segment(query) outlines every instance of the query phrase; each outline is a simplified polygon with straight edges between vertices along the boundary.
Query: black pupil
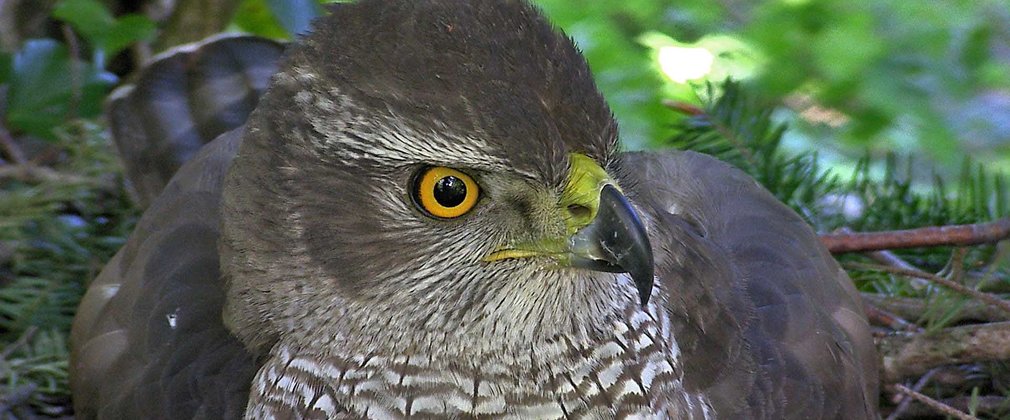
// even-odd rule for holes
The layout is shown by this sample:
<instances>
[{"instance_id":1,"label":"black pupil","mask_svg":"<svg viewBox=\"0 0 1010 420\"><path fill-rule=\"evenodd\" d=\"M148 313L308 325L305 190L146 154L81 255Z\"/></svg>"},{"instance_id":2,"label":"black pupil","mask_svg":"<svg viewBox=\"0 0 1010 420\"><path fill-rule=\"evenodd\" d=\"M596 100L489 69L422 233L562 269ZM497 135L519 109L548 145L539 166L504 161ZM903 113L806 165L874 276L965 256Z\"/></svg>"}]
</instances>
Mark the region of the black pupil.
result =
<instances>
[{"instance_id":1,"label":"black pupil","mask_svg":"<svg viewBox=\"0 0 1010 420\"><path fill-rule=\"evenodd\" d=\"M434 198L439 204L445 207L450 208L458 206L465 200L467 192L467 188L463 180L453 176L447 176L440 179L435 183L434 192Z\"/></svg>"}]
</instances>

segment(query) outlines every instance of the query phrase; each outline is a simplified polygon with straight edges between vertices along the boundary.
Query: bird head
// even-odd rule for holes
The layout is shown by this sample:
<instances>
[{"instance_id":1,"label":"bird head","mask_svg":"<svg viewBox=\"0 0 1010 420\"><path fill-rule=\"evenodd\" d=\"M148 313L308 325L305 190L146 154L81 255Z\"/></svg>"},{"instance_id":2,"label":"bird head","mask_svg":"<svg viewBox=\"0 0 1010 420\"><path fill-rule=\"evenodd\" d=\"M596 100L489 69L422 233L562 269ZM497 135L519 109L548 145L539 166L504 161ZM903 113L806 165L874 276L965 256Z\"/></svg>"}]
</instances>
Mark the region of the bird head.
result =
<instances>
[{"instance_id":1,"label":"bird head","mask_svg":"<svg viewBox=\"0 0 1010 420\"><path fill-rule=\"evenodd\" d=\"M653 258L644 223L616 177L616 123L594 84L585 61L569 39L552 28L536 10L521 0L366 0L337 6L294 46L247 124L242 145L226 179L223 212L222 266L227 279L226 324L251 348L262 349L282 339L302 344L355 340L366 347L422 346L481 351L563 335L591 335L630 305L646 305L653 285Z\"/></svg>"}]
</instances>

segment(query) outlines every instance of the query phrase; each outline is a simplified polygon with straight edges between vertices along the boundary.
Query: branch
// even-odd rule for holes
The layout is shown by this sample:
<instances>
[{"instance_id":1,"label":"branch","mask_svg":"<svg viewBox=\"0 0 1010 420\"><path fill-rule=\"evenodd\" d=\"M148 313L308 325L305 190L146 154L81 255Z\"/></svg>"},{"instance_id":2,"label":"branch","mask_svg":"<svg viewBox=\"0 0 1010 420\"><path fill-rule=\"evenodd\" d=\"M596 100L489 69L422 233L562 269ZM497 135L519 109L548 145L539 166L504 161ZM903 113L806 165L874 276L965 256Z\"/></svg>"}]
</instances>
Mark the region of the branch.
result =
<instances>
[{"instance_id":1,"label":"branch","mask_svg":"<svg viewBox=\"0 0 1010 420\"><path fill-rule=\"evenodd\" d=\"M893 330L899 331L916 332L921 332L922 328L910 322L898 315L890 311L883 309L868 299L864 297L863 305L865 313L871 325L878 325L885 326Z\"/></svg>"},{"instance_id":2,"label":"branch","mask_svg":"<svg viewBox=\"0 0 1010 420\"><path fill-rule=\"evenodd\" d=\"M887 250L880 251L867 252L865 255L873 260L885 265L904 269L921 271L916 267L903 259L891 251ZM923 289L929 285L928 281L918 278L913 278L911 281L911 286L916 290Z\"/></svg>"},{"instance_id":3,"label":"branch","mask_svg":"<svg viewBox=\"0 0 1010 420\"><path fill-rule=\"evenodd\" d=\"M77 38L72 29L68 24L63 24L62 31L67 44L70 58L71 70L70 76L71 86L71 96L68 107L70 119L78 117L83 94L82 87L82 60L80 54L80 47Z\"/></svg>"},{"instance_id":4,"label":"branch","mask_svg":"<svg viewBox=\"0 0 1010 420\"><path fill-rule=\"evenodd\" d=\"M918 298L897 297L871 293L861 293L864 302L877 307L882 310L893 314L902 319L909 320L918 320L931 309L927 300ZM956 323L967 321L980 321L989 322L1010 321L1010 315L986 304L975 301L967 301L949 322Z\"/></svg>"},{"instance_id":5,"label":"branch","mask_svg":"<svg viewBox=\"0 0 1010 420\"><path fill-rule=\"evenodd\" d=\"M82 184L95 183L95 181L78 175L70 174L65 174L49 168L30 164L25 164L21 165L6 165L0 166L0 180L9 178L24 182L55 182L67 184Z\"/></svg>"},{"instance_id":6,"label":"branch","mask_svg":"<svg viewBox=\"0 0 1010 420\"><path fill-rule=\"evenodd\" d=\"M923 394L915 391L901 384L893 384L893 391L902 393L942 414L963 420L977 420L977 417L972 416Z\"/></svg>"},{"instance_id":7,"label":"branch","mask_svg":"<svg viewBox=\"0 0 1010 420\"><path fill-rule=\"evenodd\" d=\"M898 420L915 399L903 393L898 392L894 394L897 398L895 402L898 404L894 411L885 420ZM917 381L911 389L916 392L921 392L922 388L927 385L932 376L939 370L937 369L933 369L928 372Z\"/></svg>"},{"instance_id":8,"label":"branch","mask_svg":"<svg viewBox=\"0 0 1010 420\"><path fill-rule=\"evenodd\" d=\"M1004 418L1007 413L1010 401L1006 397L989 395L975 397L969 396L960 396L938 400L943 404L964 411L968 412L973 405L976 413L987 415L987 418ZM906 418L912 418L935 417L935 411L928 407L916 404L910 406L904 414Z\"/></svg>"},{"instance_id":9,"label":"branch","mask_svg":"<svg viewBox=\"0 0 1010 420\"><path fill-rule=\"evenodd\" d=\"M17 143L4 125L2 119L0 119L0 146L12 163L17 164L23 164L27 162L27 158L22 149Z\"/></svg>"},{"instance_id":10,"label":"branch","mask_svg":"<svg viewBox=\"0 0 1010 420\"><path fill-rule=\"evenodd\" d=\"M886 382L896 382L905 378L923 374L936 367L945 365L1010 359L1010 322L978 324L943 329L933 334L909 334L899 333L883 337L878 341L878 347L882 360L882 379Z\"/></svg>"},{"instance_id":11,"label":"branch","mask_svg":"<svg viewBox=\"0 0 1010 420\"><path fill-rule=\"evenodd\" d=\"M834 254L908 248L944 246L966 246L990 243L1010 238L1010 218L1004 218L993 222L976 224L943 226L880 232L838 232L819 235L821 242Z\"/></svg>"},{"instance_id":12,"label":"branch","mask_svg":"<svg viewBox=\"0 0 1010 420\"><path fill-rule=\"evenodd\" d=\"M883 271L913 277L924 279L952 290L979 300L988 304L1010 315L1010 302L991 294L978 291L965 286L961 284L936 275L917 270L912 270L882 265L858 263L846 263L845 267L850 268Z\"/></svg>"}]
</instances>

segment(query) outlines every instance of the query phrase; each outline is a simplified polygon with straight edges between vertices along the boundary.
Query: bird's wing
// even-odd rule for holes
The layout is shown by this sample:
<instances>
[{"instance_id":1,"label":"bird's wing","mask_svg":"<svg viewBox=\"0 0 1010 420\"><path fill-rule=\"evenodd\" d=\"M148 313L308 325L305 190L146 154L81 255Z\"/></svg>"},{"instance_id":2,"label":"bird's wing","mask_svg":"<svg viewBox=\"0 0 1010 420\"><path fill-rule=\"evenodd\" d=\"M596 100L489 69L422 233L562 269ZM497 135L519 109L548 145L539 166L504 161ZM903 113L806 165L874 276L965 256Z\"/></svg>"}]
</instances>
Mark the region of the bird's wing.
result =
<instances>
[{"instance_id":1,"label":"bird's wing","mask_svg":"<svg viewBox=\"0 0 1010 420\"><path fill-rule=\"evenodd\" d=\"M236 418L242 415L255 368L252 358L222 324L224 293L218 264L219 210L222 180L240 142L241 128L276 68L283 46L274 42L250 37L223 36L178 48L160 56L139 74L134 82L115 91L108 106L110 128L131 181L143 205L152 204L126 243L91 284L78 310L72 331L71 382L78 417L114 418Z\"/></svg>"},{"instance_id":2,"label":"bird's wing","mask_svg":"<svg viewBox=\"0 0 1010 420\"><path fill-rule=\"evenodd\" d=\"M873 418L876 410L877 366L875 351L859 297L849 278L821 245L812 229L796 214L741 171L711 157L691 152L629 153L620 157L621 183L648 219L656 255L657 285L668 298L667 310L673 318L687 387L706 392L722 418Z\"/></svg>"},{"instance_id":3,"label":"bird's wing","mask_svg":"<svg viewBox=\"0 0 1010 420\"><path fill-rule=\"evenodd\" d=\"M223 325L222 310L224 291L218 264L219 208L222 179L241 140L241 129L237 129L212 142L182 168L144 215L126 243L92 283L81 303L72 329L71 386L78 418L239 418L243 412L256 366L248 353Z\"/></svg>"},{"instance_id":4,"label":"bird's wing","mask_svg":"<svg viewBox=\"0 0 1010 420\"><path fill-rule=\"evenodd\" d=\"M119 88L110 95L107 111L111 131L133 189L141 205L145 207L158 195L178 168L204 145L218 136L243 124L266 88L284 49L282 44L256 37L225 35L175 48L159 56L141 71L133 82Z\"/></svg>"}]
</instances>

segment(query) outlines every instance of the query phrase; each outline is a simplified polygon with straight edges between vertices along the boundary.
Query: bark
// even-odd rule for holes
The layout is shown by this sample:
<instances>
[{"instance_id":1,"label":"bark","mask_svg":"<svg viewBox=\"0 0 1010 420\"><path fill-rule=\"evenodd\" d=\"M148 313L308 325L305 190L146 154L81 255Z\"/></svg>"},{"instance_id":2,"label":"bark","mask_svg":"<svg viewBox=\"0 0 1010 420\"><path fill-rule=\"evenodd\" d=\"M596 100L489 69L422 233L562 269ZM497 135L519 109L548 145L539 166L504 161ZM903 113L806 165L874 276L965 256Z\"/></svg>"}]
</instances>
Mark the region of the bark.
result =
<instances>
[{"instance_id":1,"label":"bark","mask_svg":"<svg viewBox=\"0 0 1010 420\"><path fill-rule=\"evenodd\" d=\"M938 366L988 361L1010 360L1010 322L971 325L944 329L932 334L921 333L917 334L900 333L878 339L878 348L882 361L882 380L891 383L897 382L907 378L921 375Z\"/></svg>"},{"instance_id":2,"label":"bark","mask_svg":"<svg viewBox=\"0 0 1010 420\"><path fill-rule=\"evenodd\" d=\"M902 319L914 322L922 318L925 313L930 310L928 301L920 298L888 297L878 294L862 293L863 300L871 305L898 316ZM968 321L997 322L1010 320L1010 315L989 305L975 301L967 301L950 322L957 323Z\"/></svg>"},{"instance_id":3,"label":"bark","mask_svg":"<svg viewBox=\"0 0 1010 420\"><path fill-rule=\"evenodd\" d=\"M926 227L914 229L879 232L839 232L819 235L821 242L834 254L912 248L944 246L966 246L997 242L1010 237L1010 218L1005 218L993 222L976 224Z\"/></svg>"}]
</instances>

